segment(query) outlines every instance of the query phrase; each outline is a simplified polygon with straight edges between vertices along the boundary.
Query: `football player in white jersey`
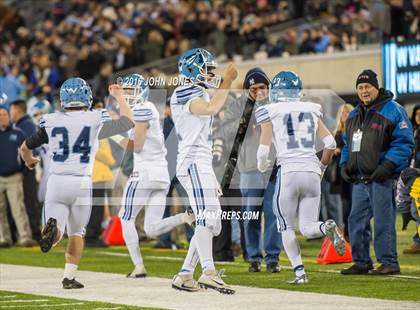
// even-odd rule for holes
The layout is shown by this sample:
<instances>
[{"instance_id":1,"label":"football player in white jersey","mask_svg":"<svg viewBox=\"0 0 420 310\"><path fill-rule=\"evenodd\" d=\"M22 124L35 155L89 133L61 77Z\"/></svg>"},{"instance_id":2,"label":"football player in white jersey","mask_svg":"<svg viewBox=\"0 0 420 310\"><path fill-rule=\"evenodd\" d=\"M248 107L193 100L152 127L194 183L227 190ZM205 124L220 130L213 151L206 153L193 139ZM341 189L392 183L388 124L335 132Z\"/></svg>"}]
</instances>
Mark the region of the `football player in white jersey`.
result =
<instances>
[{"instance_id":1,"label":"football player in white jersey","mask_svg":"<svg viewBox=\"0 0 420 310\"><path fill-rule=\"evenodd\" d=\"M117 120L112 120L106 110L89 110L92 104L92 93L88 84L82 78L70 78L63 83L60 89L60 100L63 111L44 115L40 123L40 129L36 134L26 139L21 148L21 155L29 169L33 169L40 160L32 156L32 150L47 143L51 158L45 203L43 213L44 226L40 243L40 247L43 252L47 252L59 242L66 229L69 240L65 255L65 266L62 284L64 289L73 289L84 288L83 284L75 280L75 274L83 252L83 238L86 226L89 220L92 202L91 197L92 184L91 179L93 164L99 140L131 129L134 125L132 121L132 112L125 100L122 87L115 85L109 85L110 94L116 98L119 103L121 117Z\"/></svg>"},{"instance_id":2,"label":"football player in white jersey","mask_svg":"<svg viewBox=\"0 0 420 310\"><path fill-rule=\"evenodd\" d=\"M218 113L223 106L232 83L237 76L237 70L233 64L229 64L221 81L221 77L212 73L216 66L213 56L206 50L199 48L194 48L186 52L181 56L178 64L181 77L185 79L186 85L178 86L174 91L171 98L171 105L172 115L179 141L177 164L177 177L180 182L187 192L190 204L196 216L196 226L194 235L191 240L188 252L181 270L174 278L172 284L172 288L188 291L198 291L200 286L213 289L226 294L233 294L234 290L227 286L221 278L221 272L216 272L212 255L212 239L220 233L221 227L221 220L215 215L220 208L218 197L219 186L212 168L212 124L213 116ZM202 274L197 283L192 277L198 260L201 262ZM218 88L210 100L206 88Z\"/></svg>"},{"instance_id":3,"label":"football player in white jersey","mask_svg":"<svg viewBox=\"0 0 420 310\"><path fill-rule=\"evenodd\" d=\"M268 156L270 147L273 141L277 153L276 158L277 164L281 166L281 172L278 174L273 206L277 221L278 228L282 233L283 246L295 271L295 278L288 283L293 284L301 284L309 282L302 261L299 247L294 230L295 219L299 218L299 230L307 238L317 238L327 234L339 255L344 255L345 245L341 232L333 220L328 220L324 223L318 221L320 200L320 183L323 172L330 162L336 146L335 140L322 121L322 113L320 104L300 101L300 94L303 85L300 79L293 71L282 71L273 78L270 93L270 104L260 107L256 111L257 122L261 127L260 145L257 153L258 167L259 171L265 171L268 166ZM315 142L316 138L321 139L324 145L321 161L316 155Z\"/></svg>"},{"instance_id":4,"label":"football player in white jersey","mask_svg":"<svg viewBox=\"0 0 420 310\"><path fill-rule=\"evenodd\" d=\"M192 224L195 219L193 212L187 212L168 217L163 219L166 203L166 198L170 183L163 133L161 127L159 113L153 103L148 100L149 88L145 79L140 74L131 74L122 78L121 83L124 90L124 96L132 109L135 126L129 137L120 141L122 146L133 152L134 160L133 171L128 181L123 194L122 207L119 213L122 225L124 239L135 269L127 275L127 277L138 278L147 276L140 251L138 234L135 225L135 220L141 209L145 206L145 214L144 227L147 237L156 237L171 230L177 226L185 223Z\"/></svg>"}]
</instances>

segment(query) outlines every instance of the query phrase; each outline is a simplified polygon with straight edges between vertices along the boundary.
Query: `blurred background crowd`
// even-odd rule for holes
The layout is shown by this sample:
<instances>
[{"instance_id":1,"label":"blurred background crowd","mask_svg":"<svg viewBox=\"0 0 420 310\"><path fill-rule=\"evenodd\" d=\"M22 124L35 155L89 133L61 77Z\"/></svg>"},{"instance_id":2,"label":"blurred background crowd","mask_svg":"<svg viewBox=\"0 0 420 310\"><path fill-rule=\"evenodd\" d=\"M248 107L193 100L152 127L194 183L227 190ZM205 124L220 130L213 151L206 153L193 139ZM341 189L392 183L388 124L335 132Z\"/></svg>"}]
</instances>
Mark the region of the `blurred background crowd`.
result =
<instances>
[{"instance_id":1,"label":"blurred background crowd","mask_svg":"<svg viewBox=\"0 0 420 310\"><path fill-rule=\"evenodd\" d=\"M25 1L1 0L0 5L0 78L5 79L8 101L40 94L52 100L60 83L70 76L79 76L92 82L96 95L103 95L97 89L102 82L110 77L114 71L154 62L164 58L175 57L192 47L208 47L221 61L237 57L248 60L257 57L275 57L311 53L324 53L339 50L354 50L365 44L376 43L383 37L402 38L419 38L419 1L372 1L358 0L336 1L287 1L283 0L235 1L143 1L121 0L96 1L80 0L58 1Z\"/></svg>"}]
</instances>

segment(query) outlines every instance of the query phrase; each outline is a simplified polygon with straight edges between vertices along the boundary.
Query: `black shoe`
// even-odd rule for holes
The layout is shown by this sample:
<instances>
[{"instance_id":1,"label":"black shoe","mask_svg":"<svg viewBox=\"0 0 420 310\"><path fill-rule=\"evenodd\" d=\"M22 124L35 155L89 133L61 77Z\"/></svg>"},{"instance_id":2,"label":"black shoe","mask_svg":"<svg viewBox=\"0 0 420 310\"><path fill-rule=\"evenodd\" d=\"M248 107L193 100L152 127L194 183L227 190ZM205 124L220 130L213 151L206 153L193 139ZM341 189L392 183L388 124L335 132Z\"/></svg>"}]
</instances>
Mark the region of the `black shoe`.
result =
<instances>
[{"instance_id":1,"label":"black shoe","mask_svg":"<svg viewBox=\"0 0 420 310\"><path fill-rule=\"evenodd\" d=\"M11 241L10 243L8 242L0 242L0 248L10 248L12 245Z\"/></svg>"},{"instance_id":2,"label":"black shoe","mask_svg":"<svg viewBox=\"0 0 420 310\"><path fill-rule=\"evenodd\" d=\"M369 271L373 269L373 267L372 265L364 266L360 266L356 264L355 264L350 267L342 270L341 269L341 274L346 275L357 275L368 274Z\"/></svg>"},{"instance_id":3,"label":"black shoe","mask_svg":"<svg viewBox=\"0 0 420 310\"><path fill-rule=\"evenodd\" d=\"M370 270L368 273L370 275L391 275L400 274L400 267L398 266L380 265L378 268Z\"/></svg>"},{"instance_id":4,"label":"black shoe","mask_svg":"<svg viewBox=\"0 0 420 310\"><path fill-rule=\"evenodd\" d=\"M57 227L57 223L56 219L52 218L49 218L46 225L45 226L42 231L42 237L39 243L41 251L45 253L49 251L51 248L53 244L56 237L58 228Z\"/></svg>"},{"instance_id":5,"label":"black shoe","mask_svg":"<svg viewBox=\"0 0 420 310\"><path fill-rule=\"evenodd\" d=\"M63 288L64 289L79 289L84 288L84 285L74 279L72 279L64 278L62 282Z\"/></svg>"},{"instance_id":6,"label":"black shoe","mask_svg":"<svg viewBox=\"0 0 420 310\"><path fill-rule=\"evenodd\" d=\"M278 262L269 262L271 263L267 263L266 270L267 272L272 273L276 273L280 271L280 268Z\"/></svg>"},{"instance_id":7,"label":"black shoe","mask_svg":"<svg viewBox=\"0 0 420 310\"><path fill-rule=\"evenodd\" d=\"M233 255L223 254L216 254L212 257L214 257L214 261L223 262L233 262L234 260L234 259Z\"/></svg>"},{"instance_id":8,"label":"black shoe","mask_svg":"<svg viewBox=\"0 0 420 310\"><path fill-rule=\"evenodd\" d=\"M261 272L261 263L259 262L251 262L249 266L249 267L248 271L251 272Z\"/></svg>"}]
</instances>

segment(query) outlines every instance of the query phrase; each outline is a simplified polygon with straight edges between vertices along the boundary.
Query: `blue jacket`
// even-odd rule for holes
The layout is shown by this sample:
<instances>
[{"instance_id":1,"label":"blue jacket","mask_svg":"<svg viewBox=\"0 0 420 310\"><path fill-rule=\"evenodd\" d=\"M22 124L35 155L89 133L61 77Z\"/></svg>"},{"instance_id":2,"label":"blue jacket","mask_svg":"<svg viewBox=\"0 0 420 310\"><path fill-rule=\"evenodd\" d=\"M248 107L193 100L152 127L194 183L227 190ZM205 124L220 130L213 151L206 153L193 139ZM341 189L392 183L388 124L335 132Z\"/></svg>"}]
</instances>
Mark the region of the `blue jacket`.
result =
<instances>
[{"instance_id":1,"label":"blue jacket","mask_svg":"<svg viewBox=\"0 0 420 310\"><path fill-rule=\"evenodd\" d=\"M373 103L368 106L361 103L349 114L346 124L345 136L343 135L345 146L343 147L340 164L346 166L349 175L360 177L369 177L379 165L384 163L385 161L393 167L393 174L396 175L408 166L414 145L413 130L407 114L403 107L393 100L393 93L384 89L380 89L378 97ZM354 133L359 130L363 133L359 152L352 152Z\"/></svg>"},{"instance_id":2,"label":"blue jacket","mask_svg":"<svg viewBox=\"0 0 420 310\"><path fill-rule=\"evenodd\" d=\"M19 154L18 150L20 146L24 140L24 136L21 130L12 127L10 124L5 130L0 130L0 143L1 147L0 158L0 176L6 177L21 171L23 166Z\"/></svg>"},{"instance_id":3,"label":"blue jacket","mask_svg":"<svg viewBox=\"0 0 420 310\"><path fill-rule=\"evenodd\" d=\"M36 130L36 126L33 121L29 115L25 115L15 123L15 127L19 128L23 133L25 138L27 138L31 136L36 133L37 129Z\"/></svg>"}]
</instances>

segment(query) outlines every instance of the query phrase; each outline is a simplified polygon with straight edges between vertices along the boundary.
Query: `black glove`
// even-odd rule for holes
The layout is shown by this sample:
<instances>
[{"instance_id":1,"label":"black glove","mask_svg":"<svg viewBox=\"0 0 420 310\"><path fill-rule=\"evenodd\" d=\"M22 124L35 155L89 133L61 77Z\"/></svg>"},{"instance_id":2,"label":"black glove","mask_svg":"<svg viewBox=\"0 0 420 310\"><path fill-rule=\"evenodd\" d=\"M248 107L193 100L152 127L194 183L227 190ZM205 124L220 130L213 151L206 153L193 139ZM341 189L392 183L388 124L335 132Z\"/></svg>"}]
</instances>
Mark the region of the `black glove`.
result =
<instances>
[{"instance_id":1,"label":"black glove","mask_svg":"<svg viewBox=\"0 0 420 310\"><path fill-rule=\"evenodd\" d=\"M416 220L412 217L411 212L406 212L408 213L404 213L400 214L402 215L402 229L403 231L406 230L408 225L411 220L415 221Z\"/></svg>"},{"instance_id":2,"label":"black glove","mask_svg":"<svg viewBox=\"0 0 420 310\"><path fill-rule=\"evenodd\" d=\"M342 179L348 183L350 183L354 182L354 179L350 176L348 171L346 165L343 165L340 170L341 175Z\"/></svg>"},{"instance_id":3,"label":"black glove","mask_svg":"<svg viewBox=\"0 0 420 310\"><path fill-rule=\"evenodd\" d=\"M383 182L387 179L392 176L395 166L392 162L385 160L375 169L375 170L371 176L370 178L372 181L379 182Z\"/></svg>"}]
</instances>

